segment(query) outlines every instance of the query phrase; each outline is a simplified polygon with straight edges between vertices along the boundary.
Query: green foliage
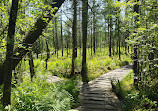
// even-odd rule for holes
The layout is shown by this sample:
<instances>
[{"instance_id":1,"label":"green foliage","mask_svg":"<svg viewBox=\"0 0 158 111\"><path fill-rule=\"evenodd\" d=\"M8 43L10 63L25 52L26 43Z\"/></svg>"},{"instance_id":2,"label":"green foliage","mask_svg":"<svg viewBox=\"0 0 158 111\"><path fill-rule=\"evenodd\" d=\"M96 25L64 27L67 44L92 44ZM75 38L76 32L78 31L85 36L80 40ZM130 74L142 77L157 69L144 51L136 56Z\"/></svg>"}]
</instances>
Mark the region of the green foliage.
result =
<instances>
[{"instance_id":1,"label":"green foliage","mask_svg":"<svg viewBox=\"0 0 158 111\"><path fill-rule=\"evenodd\" d=\"M73 104L74 106L74 98L76 99L77 101L77 93L75 93L79 90L76 88L76 84L78 84L72 80L67 80L60 83L54 84L56 83L48 83L45 78L46 77L41 77L34 80L36 81L33 82L29 82L28 79L19 85L17 85L14 89L12 93L12 104L11 109L14 110L16 109L16 111L31 111L29 110L36 111L45 111L43 110L52 111L66 111L72 108L71 107ZM67 86L64 85L66 84ZM72 96L71 94L72 92ZM74 97L73 99L73 95Z\"/></svg>"},{"instance_id":2,"label":"green foliage","mask_svg":"<svg viewBox=\"0 0 158 111\"><path fill-rule=\"evenodd\" d=\"M75 103L78 103L80 101L78 97L79 93L79 88L77 87L78 83L78 81L73 79L74 78L67 80L66 81L57 83L57 87L60 87L65 90L69 92L72 96L74 100L75 101L71 101L72 108L73 106L74 108L77 104Z\"/></svg>"},{"instance_id":3,"label":"green foliage","mask_svg":"<svg viewBox=\"0 0 158 111\"><path fill-rule=\"evenodd\" d=\"M138 16L138 19L135 25L130 25L130 35L128 39L128 42L132 47L137 48L137 57L138 59L136 60L138 64L138 68L136 69L138 73L135 76L135 78L138 78L138 88L143 94L147 95L148 98L152 100L157 100L154 98L158 98L157 94L158 92L158 91L156 88L158 76L157 77L158 69L157 65L158 63L158 39L158 24L157 19L156 21L158 15L157 12L158 10L157 5L158 5L156 1L154 0L144 0L146 1L141 1L137 4L139 4L139 9L142 11L139 13L132 13L125 18L133 17L136 19ZM126 22L130 22L129 18ZM133 5L138 3L132 3Z\"/></svg>"},{"instance_id":4,"label":"green foliage","mask_svg":"<svg viewBox=\"0 0 158 111\"><path fill-rule=\"evenodd\" d=\"M122 110L125 111L142 111L146 110L147 111L152 111L150 110L158 108L157 103L158 102L150 99L149 98L148 92L144 91L139 91L135 90L134 85L133 87L134 82L133 77L134 76L133 72L130 72L123 80L116 83L116 85L112 80L113 91L115 92L122 102Z\"/></svg>"}]
</instances>

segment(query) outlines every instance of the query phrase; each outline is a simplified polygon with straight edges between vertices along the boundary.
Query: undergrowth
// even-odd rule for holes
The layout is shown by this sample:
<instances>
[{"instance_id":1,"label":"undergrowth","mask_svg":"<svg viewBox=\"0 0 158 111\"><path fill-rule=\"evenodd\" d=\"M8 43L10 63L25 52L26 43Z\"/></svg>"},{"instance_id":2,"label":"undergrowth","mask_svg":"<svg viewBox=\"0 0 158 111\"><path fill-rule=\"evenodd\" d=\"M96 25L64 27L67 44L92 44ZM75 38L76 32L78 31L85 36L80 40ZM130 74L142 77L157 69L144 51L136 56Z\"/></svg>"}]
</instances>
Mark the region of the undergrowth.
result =
<instances>
[{"instance_id":1,"label":"undergrowth","mask_svg":"<svg viewBox=\"0 0 158 111\"><path fill-rule=\"evenodd\" d=\"M116 82L118 83L114 83L113 79L111 82L113 87L113 91L114 91L121 101L122 102L121 106L123 111L154 111L158 110L158 99L152 99L156 97L152 97L151 99L151 94L149 97L149 93L148 91L136 90L134 87L134 79L133 74L134 76L133 72L131 72L121 81ZM158 94L157 95L158 97Z\"/></svg>"},{"instance_id":2,"label":"undergrowth","mask_svg":"<svg viewBox=\"0 0 158 111\"><path fill-rule=\"evenodd\" d=\"M40 77L33 80L35 81L31 82L30 82L29 78L25 78L24 82L18 85L17 83L16 87L12 89L12 95L11 106L8 106L4 109L11 111L65 111L69 110L73 107L75 106L76 102L80 101L79 100L78 97L79 91L77 87L76 88L77 82L76 80L64 80L60 82L54 83L48 83L46 77L42 76Z\"/></svg>"}]
</instances>

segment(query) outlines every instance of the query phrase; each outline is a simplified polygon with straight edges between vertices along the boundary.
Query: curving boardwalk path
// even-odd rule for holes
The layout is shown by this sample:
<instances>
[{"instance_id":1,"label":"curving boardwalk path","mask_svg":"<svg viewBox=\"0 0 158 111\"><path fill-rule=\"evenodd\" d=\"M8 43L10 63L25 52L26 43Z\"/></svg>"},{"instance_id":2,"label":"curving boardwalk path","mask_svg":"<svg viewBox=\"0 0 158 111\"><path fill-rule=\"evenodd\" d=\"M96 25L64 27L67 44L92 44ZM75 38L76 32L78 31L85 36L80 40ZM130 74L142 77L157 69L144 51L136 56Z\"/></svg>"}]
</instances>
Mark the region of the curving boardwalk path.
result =
<instances>
[{"instance_id":1,"label":"curving boardwalk path","mask_svg":"<svg viewBox=\"0 0 158 111\"><path fill-rule=\"evenodd\" d=\"M83 111L120 111L119 105L119 101L116 95L112 92L112 88L111 84L110 79L120 80L126 76L129 72L130 71L132 70L130 65L128 65L121 68L117 69L114 70L109 72L102 75L96 79L86 84L87 83L82 84L81 87L81 92L80 96L81 100L81 106L74 110Z\"/></svg>"}]
</instances>

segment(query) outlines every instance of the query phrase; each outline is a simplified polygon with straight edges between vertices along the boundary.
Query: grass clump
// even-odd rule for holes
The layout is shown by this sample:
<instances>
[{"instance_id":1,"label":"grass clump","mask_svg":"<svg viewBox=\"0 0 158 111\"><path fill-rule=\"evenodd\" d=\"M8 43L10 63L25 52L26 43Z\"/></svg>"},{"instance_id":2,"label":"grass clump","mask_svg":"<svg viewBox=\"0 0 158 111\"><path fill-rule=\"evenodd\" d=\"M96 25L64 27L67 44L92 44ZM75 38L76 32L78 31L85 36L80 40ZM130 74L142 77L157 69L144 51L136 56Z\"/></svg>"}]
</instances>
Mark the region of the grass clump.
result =
<instances>
[{"instance_id":1,"label":"grass clump","mask_svg":"<svg viewBox=\"0 0 158 111\"><path fill-rule=\"evenodd\" d=\"M150 98L150 95L149 97L148 92L140 90L136 90L134 87L134 81L133 76L134 76L133 72L131 72L121 81L116 82L118 83L111 82L113 87L113 91L114 91L121 101L122 104L121 105L123 111L153 111L157 109L158 107L158 102Z\"/></svg>"}]
</instances>

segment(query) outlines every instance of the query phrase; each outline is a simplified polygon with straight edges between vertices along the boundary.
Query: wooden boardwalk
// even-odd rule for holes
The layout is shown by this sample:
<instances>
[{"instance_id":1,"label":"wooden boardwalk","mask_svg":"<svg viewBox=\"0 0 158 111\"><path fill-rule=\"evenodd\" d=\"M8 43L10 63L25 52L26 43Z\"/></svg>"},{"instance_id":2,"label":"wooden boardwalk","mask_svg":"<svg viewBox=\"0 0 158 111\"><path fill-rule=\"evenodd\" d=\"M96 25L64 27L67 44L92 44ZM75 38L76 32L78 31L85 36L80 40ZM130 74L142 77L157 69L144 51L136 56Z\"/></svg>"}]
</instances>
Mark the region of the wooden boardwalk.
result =
<instances>
[{"instance_id":1,"label":"wooden boardwalk","mask_svg":"<svg viewBox=\"0 0 158 111\"><path fill-rule=\"evenodd\" d=\"M120 80L130 73L128 72L132 70L130 65L128 65L121 68L117 69L116 69L107 73L102 75L96 79L95 80L88 82L90 83L85 83L81 85L81 92L80 96L81 100L81 106L74 110L81 111L120 111L120 106L119 101L116 95L112 92L111 79Z\"/></svg>"}]
</instances>

